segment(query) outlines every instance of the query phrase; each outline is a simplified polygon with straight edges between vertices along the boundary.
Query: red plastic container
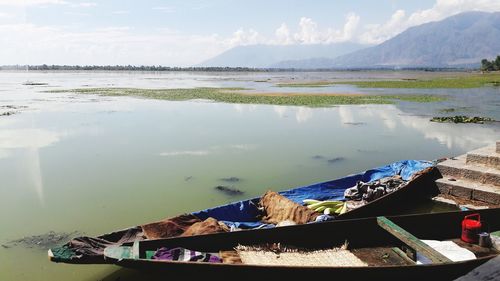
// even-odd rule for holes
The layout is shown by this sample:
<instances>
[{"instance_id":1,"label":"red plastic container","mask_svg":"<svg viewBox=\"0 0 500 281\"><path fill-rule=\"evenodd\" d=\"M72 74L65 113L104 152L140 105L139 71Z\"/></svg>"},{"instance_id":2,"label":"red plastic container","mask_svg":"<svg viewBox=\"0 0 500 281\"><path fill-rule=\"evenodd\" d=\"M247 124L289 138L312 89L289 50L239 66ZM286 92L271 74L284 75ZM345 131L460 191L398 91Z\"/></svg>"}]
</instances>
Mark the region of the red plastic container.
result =
<instances>
[{"instance_id":1,"label":"red plastic container","mask_svg":"<svg viewBox=\"0 0 500 281\"><path fill-rule=\"evenodd\" d=\"M479 238L479 234L481 231L482 225L481 221L480 216L479 214L470 214L472 215L465 216L464 220L462 222L462 231L461 240L468 243L478 243Z\"/></svg>"}]
</instances>

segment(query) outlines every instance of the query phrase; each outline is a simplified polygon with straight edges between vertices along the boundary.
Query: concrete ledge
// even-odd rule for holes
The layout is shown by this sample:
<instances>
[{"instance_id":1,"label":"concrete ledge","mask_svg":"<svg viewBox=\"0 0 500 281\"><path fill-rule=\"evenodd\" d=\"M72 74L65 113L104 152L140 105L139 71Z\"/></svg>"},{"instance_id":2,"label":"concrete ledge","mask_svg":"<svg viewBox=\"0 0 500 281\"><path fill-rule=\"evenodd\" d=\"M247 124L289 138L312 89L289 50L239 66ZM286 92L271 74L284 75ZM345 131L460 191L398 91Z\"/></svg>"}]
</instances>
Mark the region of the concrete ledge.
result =
<instances>
[{"instance_id":1,"label":"concrete ledge","mask_svg":"<svg viewBox=\"0 0 500 281\"><path fill-rule=\"evenodd\" d=\"M466 164L477 164L486 166L491 167L496 169L500 169L500 153L496 153L495 146L488 146L490 147L486 147L475 150L468 153L467 152L466 160Z\"/></svg>"},{"instance_id":2,"label":"concrete ledge","mask_svg":"<svg viewBox=\"0 0 500 281\"><path fill-rule=\"evenodd\" d=\"M459 185L456 184L456 181L451 181L447 178L444 178L436 180L436 184L442 194L452 195L453 196L466 199L472 199L472 193L473 189Z\"/></svg>"},{"instance_id":3,"label":"concrete ledge","mask_svg":"<svg viewBox=\"0 0 500 281\"><path fill-rule=\"evenodd\" d=\"M450 159L447 160L438 164L437 167L444 178L448 178L463 179L474 182L478 182L484 184L500 186L500 170L494 168L478 165L466 164L466 157L467 156L463 155L456 158Z\"/></svg>"},{"instance_id":4,"label":"concrete ledge","mask_svg":"<svg viewBox=\"0 0 500 281\"><path fill-rule=\"evenodd\" d=\"M476 182L472 182L458 179L458 180L451 181L446 177L441 179L435 180L437 185L442 194L446 194L461 198L466 199L474 200L484 202L489 204L498 205L500 204L500 188L496 186L490 185L481 184Z\"/></svg>"}]
</instances>

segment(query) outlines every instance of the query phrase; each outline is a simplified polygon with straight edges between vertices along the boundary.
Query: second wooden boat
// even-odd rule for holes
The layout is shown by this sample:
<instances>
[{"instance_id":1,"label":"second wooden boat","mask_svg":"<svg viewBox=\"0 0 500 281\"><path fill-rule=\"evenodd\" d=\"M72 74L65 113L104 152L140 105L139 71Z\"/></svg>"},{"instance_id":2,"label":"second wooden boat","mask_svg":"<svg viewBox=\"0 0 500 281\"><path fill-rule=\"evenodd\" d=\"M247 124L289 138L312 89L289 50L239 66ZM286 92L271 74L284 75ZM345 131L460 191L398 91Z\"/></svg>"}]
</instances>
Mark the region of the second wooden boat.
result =
<instances>
[{"instance_id":1,"label":"second wooden boat","mask_svg":"<svg viewBox=\"0 0 500 281\"><path fill-rule=\"evenodd\" d=\"M482 247L461 241L462 223L465 216L476 213L480 216L483 230L491 232L500 231L500 208L470 212L453 212L433 214L367 218L256 230L134 242L106 248L104 253L107 260L117 265L142 270L177 279L201 278L211 280L227 277L246 280L260 278L298 279L323 278L343 280L452 280L500 254L494 247Z\"/></svg>"}]
</instances>

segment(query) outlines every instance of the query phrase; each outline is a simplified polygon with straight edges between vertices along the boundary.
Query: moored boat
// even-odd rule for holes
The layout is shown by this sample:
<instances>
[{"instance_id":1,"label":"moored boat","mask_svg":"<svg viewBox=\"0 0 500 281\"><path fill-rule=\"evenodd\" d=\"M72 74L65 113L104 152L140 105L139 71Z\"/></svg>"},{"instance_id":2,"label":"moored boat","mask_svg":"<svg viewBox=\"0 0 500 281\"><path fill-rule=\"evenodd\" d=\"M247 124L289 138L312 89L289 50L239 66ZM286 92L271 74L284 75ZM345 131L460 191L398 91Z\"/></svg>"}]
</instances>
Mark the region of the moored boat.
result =
<instances>
[{"instance_id":1,"label":"moored boat","mask_svg":"<svg viewBox=\"0 0 500 281\"><path fill-rule=\"evenodd\" d=\"M211 280L225 276L231 276L246 280L259 277L272 278L294 278L329 277L341 280L440 280L451 280L465 274L476 267L499 255L499 251L493 247L482 247L476 244L464 242L460 239L464 217L473 213L479 215L484 229L491 232L500 231L500 208L477 211L453 212L418 215L379 217L324 222L320 223L236 232L220 233L188 237L180 237L136 242L105 248L104 255L108 261L120 266L164 274L170 278L181 278L185 280L201 276L205 279Z\"/></svg>"},{"instance_id":2,"label":"moored boat","mask_svg":"<svg viewBox=\"0 0 500 281\"><path fill-rule=\"evenodd\" d=\"M259 228L273 228L281 221L288 223L291 219L293 224L312 223L327 219L341 220L365 217L395 214L399 213L401 209L413 205L436 194L437 190L434 181L439 175L431 162L425 161L408 160L395 163L338 179L296 188L273 194L269 192L261 198L254 198L196 212L185 214L159 221L129 228L96 237L76 237L64 245L49 250L50 261L81 264L96 263L110 263L103 257L103 252L106 247L134 241L166 238L180 236L188 236L219 232L227 232L237 230L247 230ZM396 177L402 184L391 192L373 198L369 201L363 200L346 200L345 194L347 190L356 187L365 188L364 183L375 183L380 186L383 179ZM334 216L325 216L317 214L302 206L305 199L327 201L339 200L349 202L349 208ZM283 210L275 210L274 206L283 204L290 206L289 211L283 215ZM279 213L271 219L269 212Z\"/></svg>"}]
</instances>

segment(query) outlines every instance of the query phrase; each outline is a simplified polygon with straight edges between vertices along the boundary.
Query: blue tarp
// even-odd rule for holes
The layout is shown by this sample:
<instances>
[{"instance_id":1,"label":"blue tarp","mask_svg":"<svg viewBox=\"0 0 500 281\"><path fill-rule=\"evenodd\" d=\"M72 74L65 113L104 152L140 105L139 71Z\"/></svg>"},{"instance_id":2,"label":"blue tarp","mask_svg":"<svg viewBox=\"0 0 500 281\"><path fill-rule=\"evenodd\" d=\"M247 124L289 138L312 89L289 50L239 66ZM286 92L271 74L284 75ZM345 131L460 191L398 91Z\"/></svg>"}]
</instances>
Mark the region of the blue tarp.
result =
<instances>
[{"instance_id":1,"label":"blue tarp","mask_svg":"<svg viewBox=\"0 0 500 281\"><path fill-rule=\"evenodd\" d=\"M411 176L415 173L433 165L433 163L428 161L408 160L404 160L388 165L365 171L365 172L330 181L310 185L279 192L280 194L297 203L302 204L303 199L330 200L344 200L344 191L349 188L355 185L358 181L369 182L390 176L399 175L405 180L409 180ZM253 228L263 226L262 222L258 221L257 216L259 213L257 209L257 205L260 198L255 198L237 202L221 206L199 211L192 214L203 220L212 217L227 224L227 225L245 229Z\"/></svg>"}]
</instances>

